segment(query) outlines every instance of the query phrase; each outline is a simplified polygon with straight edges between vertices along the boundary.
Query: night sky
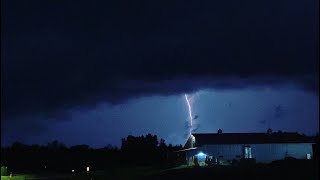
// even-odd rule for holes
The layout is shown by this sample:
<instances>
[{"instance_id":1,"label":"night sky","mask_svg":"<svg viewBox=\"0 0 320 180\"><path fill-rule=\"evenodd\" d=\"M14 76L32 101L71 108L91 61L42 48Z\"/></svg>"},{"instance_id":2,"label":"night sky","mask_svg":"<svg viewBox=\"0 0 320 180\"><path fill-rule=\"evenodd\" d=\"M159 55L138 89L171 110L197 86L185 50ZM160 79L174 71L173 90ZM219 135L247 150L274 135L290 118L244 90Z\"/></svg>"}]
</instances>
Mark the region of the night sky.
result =
<instances>
[{"instance_id":1,"label":"night sky","mask_svg":"<svg viewBox=\"0 0 320 180\"><path fill-rule=\"evenodd\" d=\"M189 95L195 118L193 125L196 133L216 133L219 128L226 132L264 132L268 129L296 132L312 135L319 131L319 18L318 1L293 0L207 1L172 0L146 1L111 0L107 1L32 1L2 0L1 6L1 145L9 145L16 141L31 144L45 144L56 139L69 146L77 144L87 144L93 147L102 147L110 144L119 146L122 138L130 135L155 134L173 144L184 144L188 134L188 109L185 98L185 93Z\"/></svg>"}]
</instances>

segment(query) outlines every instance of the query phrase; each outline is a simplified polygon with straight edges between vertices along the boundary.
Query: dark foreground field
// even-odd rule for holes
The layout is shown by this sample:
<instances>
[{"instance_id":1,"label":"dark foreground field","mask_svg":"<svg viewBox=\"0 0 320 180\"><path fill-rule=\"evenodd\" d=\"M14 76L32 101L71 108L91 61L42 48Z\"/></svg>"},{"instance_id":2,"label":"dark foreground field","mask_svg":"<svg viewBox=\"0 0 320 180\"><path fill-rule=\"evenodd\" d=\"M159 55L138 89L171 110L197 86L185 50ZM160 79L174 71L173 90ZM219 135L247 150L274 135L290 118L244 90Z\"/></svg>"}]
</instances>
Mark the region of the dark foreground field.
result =
<instances>
[{"instance_id":1,"label":"dark foreground field","mask_svg":"<svg viewBox=\"0 0 320 180\"><path fill-rule=\"evenodd\" d=\"M158 174L150 176L144 179L167 179L165 180L172 179L200 179L204 178L225 180L228 179L247 179L245 180L254 179L270 180L275 179L285 179L289 180L293 179L306 180L313 180L318 179L314 170L308 170L280 168L233 168L221 167L219 168L199 168L181 169L173 170Z\"/></svg>"},{"instance_id":2,"label":"dark foreground field","mask_svg":"<svg viewBox=\"0 0 320 180\"><path fill-rule=\"evenodd\" d=\"M295 160L280 160L282 161L277 161L271 164L257 164L249 166L230 167L222 166L198 168L187 168L175 169L152 175L144 179L147 179L186 179L200 179L204 178L211 179L222 179L220 180L237 179L235 180L242 179L249 180L253 179L266 180L282 179L291 180L319 180L319 171L317 165L315 161Z\"/></svg>"},{"instance_id":3,"label":"dark foreground field","mask_svg":"<svg viewBox=\"0 0 320 180\"><path fill-rule=\"evenodd\" d=\"M167 180L172 179L200 179L204 178L209 179L217 179L224 180L233 179L237 180L242 179L249 180L253 179L266 180L283 179L290 180L318 180L319 178L317 169L314 162L303 162L299 163L291 162L281 162L270 165L257 164L249 167L227 167L223 166L207 167L191 167L186 165L174 168L159 168L143 167L121 168L110 169L102 171L98 171L86 173L74 174L69 173L65 174L48 174L28 175L24 177L21 175L20 177L10 178L1 177L1 179L13 179L17 180L24 179L63 179L91 180L114 179L128 179L140 179L144 180L153 179L163 179Z\"/></svg>"}]
</instances>

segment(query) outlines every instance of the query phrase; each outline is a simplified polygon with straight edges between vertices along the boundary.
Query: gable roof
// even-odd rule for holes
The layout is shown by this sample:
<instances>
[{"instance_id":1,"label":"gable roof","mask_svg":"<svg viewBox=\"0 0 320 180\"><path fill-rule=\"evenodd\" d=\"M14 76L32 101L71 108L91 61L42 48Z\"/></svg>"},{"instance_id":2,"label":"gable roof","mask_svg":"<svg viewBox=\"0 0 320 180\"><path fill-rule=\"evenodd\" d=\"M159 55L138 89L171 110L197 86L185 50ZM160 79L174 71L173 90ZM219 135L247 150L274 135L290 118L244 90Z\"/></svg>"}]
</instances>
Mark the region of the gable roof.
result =
<instances>
[{"instance_id":1,"label":"gable roof","mask_svg":"<svg viewBox=\"0 0 320 180\"><path fill-rule=\"evenodd\" d=\"M269 133L271 134L265 133L223 133L219 134L215 133L198 133L193 135L195 138L195 147L199 147L204 145L207 144L262 144L285 143L312 143L313 139L304 135L301 135L297 133ZM190 148L190 144L191 138L189 138L185 145L185 148Z\"/></svg>"}]
</instances>

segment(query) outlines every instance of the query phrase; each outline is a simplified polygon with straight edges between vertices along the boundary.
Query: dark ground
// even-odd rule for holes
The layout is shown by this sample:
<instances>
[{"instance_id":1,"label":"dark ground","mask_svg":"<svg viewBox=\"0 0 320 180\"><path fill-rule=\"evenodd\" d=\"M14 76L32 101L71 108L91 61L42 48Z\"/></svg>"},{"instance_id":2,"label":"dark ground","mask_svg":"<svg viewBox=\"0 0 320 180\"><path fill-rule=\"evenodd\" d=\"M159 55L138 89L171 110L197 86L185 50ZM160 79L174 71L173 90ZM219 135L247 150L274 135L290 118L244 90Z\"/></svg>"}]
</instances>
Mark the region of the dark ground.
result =
<instances>
[{"instance_id":1,"label":"dark ground","mask_svg":"<svg viewBox=\"0 0 320 180\"><path fill-rule=\"evenodd\" d=\"M172 179L200 179L204 178L215 179L247 179L245 180L254 179L260 179L264 180L277 179L288 179L311 180L317 180L315 173L311 173L310 171L301 171L298 169L294 170L286 169L288 170L280 169L253 169L247 168L249 169L217 168L194 168L190 169L185 169L173 170L169 172L163 173L164 174L150 176L144 179L167 179L165 180Z\"/></svg>"},{"instance_id":2,"label":"dark ground","mask_svg":"<svg viewBox=\"0 0 320 180\"><path fill-rule=\"evenodd\" d=\"M199 168L185 168L167 171L162 173L152 175L143 179L166 179L164 180L173 179L200 179L204 178L209 179L218 179L222 180L235 179L244 179L249 180L253 179L266 180L282 179L291 180L295 179L300 180L319 180L319 172L313 163L301 163L299 164L274 164L273 166L265 165L258 165L251 167L215 167L207 168L209 167Z\"/></svg>"},{"instance_id":3,"label":"dark ground","mask_svg":"<svg viewBox=\"0 0 320 180\"><path fill-rule=\"evenodd\" d=\"M249 167L230 167L225 166L205 167L187 167L186 165L175 168L163 169L156 169L149 167L142 167L122 168L110 169L103 171L98 171L87 173L73 174L69 173L65 174L41 174L30 176L27 178L18 178L15 180L25 179L40 180L38 179L57 180L67 179L88 180L90 179L95 180L111 179L130 180L153 180L162 179L166 180L175 179L173 180L182 179L206 179L229 180L233 179L238 180L274 180L278 179L285 180L319 180L318 171L314 163L302 163L298 164L294 163L287 164L283 164L283 161L272 165L267 165L259 164Z\"/></svg>"}]
</instances>

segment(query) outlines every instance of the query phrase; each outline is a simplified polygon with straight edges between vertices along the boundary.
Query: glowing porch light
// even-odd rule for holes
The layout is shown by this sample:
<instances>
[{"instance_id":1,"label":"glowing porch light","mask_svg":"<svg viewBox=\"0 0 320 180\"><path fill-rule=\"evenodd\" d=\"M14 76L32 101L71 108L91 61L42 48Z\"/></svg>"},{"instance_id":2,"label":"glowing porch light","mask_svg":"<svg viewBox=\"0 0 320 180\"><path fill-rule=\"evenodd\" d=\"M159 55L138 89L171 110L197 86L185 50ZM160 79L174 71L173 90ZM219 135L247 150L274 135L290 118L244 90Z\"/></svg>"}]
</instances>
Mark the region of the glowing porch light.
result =
<instances>
[{"instance_id":1,"label":"glowing porch light","mask_svg":"<svg viewBox=\"0 0 320 180\"><path fill-rule=\"evenodd\" d=\"M205 156L207 155L201 152L200 152L196 155L199 156Z\"/></svg>"}]
</instances>

